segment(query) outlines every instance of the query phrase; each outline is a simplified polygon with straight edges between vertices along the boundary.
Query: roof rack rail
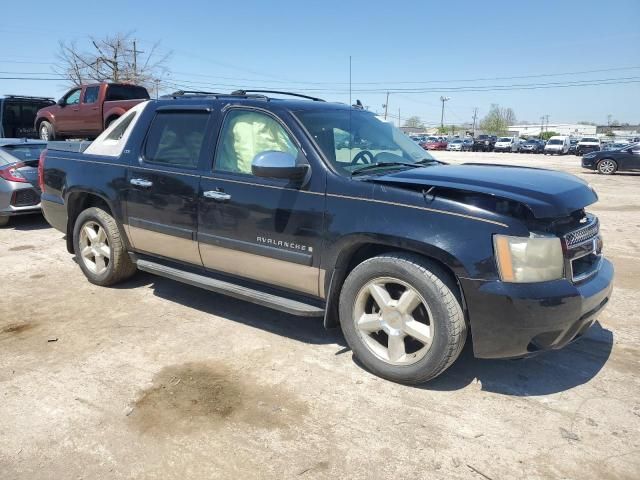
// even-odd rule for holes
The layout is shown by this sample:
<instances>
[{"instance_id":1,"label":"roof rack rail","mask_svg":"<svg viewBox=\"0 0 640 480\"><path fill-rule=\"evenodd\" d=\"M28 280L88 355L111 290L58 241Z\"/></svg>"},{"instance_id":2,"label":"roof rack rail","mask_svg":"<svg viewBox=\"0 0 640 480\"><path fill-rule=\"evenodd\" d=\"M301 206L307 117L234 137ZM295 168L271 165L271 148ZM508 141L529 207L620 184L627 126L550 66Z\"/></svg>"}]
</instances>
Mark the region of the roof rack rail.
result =
<instances>
[{"instance_id":1,"label":"roof rack rail","mask_svg":"<svg viewBox=\"0 0 640 480\"><path fill-rule=\"evenodd\" d=\"M245 96L249 93L265 93L286 95L295 97L304 98L309 100L316 101L325 102L325 100L320 98L291 92L284 91L268 90L236 90L230 94L236 96Z\"/></svg>"},{"instance_id":2,"label":"roof rack rail","mask_svg":"<svg viewBox=\"0 0 640 480\"><path fill-rule=\"evenodd\" d=\"M36 96L18 95L9 94L5 95L6 98L19 99L41 100L49 100L54 101L53 97L42 97Z\"/></svg>"},{"instance_id":3,"label":"roof rack rail","mask_svg":"<svg viewBox=\"0 0 640 480\"><path fill-rule=\"evenodd\" d=\"M223 94L215 92L200 91L184 90L179 90L167 95L163 95L162 98L174 98L186 96L214 96L223 95Z\"/></svg>"}]
</instances>

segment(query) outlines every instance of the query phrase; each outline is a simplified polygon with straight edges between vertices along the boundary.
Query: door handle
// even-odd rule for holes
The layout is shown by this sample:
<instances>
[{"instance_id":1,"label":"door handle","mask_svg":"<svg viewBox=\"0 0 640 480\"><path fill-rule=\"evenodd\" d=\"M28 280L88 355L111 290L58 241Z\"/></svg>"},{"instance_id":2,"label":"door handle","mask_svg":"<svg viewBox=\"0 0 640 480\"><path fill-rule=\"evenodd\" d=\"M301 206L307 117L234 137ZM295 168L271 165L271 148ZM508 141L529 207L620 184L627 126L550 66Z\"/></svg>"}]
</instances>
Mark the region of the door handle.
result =
<instances>
[{"instance_id":1,"label":"door handle","mask_svg":"<svg viewBox=\"0 0 640 480\"><path fill-rule=\"evenodd\" d=\"M229 200L231 199L231 195L221 191L204 191L203 194L204 197L218 201L224 202Z\"/></svg>"},{"instance_id":2,"label":"door handle","mask_svg":"<svg viewBox=\"0 0 640 480\"><path fill-rule=\"evenodd\" d=\"M133 178L130 180L130 184L136 186L144 188L149 188L153 186L153 182L149 180L137 178Z\"/></svg>"}]
</instances>

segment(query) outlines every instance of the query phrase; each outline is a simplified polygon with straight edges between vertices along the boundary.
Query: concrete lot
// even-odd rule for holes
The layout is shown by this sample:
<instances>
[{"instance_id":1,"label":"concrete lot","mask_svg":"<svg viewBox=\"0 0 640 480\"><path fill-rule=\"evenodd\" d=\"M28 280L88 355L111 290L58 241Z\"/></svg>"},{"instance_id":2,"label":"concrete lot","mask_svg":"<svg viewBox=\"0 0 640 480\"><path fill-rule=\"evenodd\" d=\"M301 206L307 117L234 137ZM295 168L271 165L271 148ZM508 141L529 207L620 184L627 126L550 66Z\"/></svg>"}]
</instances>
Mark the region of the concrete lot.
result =
<instances>
[{"instance_id":1,"label":"concrete lot","mask_svg":"<svg viewBox=\"0 0 640 480\"><path fill-rule=\"evenodd\" d=\"M607 177L581 171L578 157L552 157L512 154L436 152L436 157L448 161L479 161L549 167L575 173L594 184L601 202L589 209L601 217L606 253L618 269L614 296L608 308L587 336L565 349L522 361L483 361L472 358L469 344L456 364L440 378L420 388L406 387L375 378L354 362L339 331L324 331L320 320L288 316L142 273L118 288L99 288L88 283L66 250L62 235L37 217L19 219L0 231L0 479L241 478L452 478L475 479L540 478L587 479L640 478L640 336L637 329L640 304L640 175L624 174Z\"/></svg>"}]
</instances>

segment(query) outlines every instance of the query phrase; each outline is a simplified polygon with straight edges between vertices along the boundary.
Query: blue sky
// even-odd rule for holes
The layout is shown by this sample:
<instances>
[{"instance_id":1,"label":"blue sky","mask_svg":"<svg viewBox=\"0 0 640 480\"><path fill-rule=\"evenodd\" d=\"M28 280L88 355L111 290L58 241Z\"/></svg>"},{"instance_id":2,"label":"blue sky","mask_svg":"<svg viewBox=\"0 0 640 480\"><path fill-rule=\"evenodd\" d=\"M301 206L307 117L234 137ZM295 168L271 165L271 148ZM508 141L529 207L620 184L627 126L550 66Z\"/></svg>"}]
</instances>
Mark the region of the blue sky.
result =
<instances>
[{"instance_id":1,"label":"blue sky","mask_svg":"<svg viewBox=\"0 0 640 480\"><path fill-rule=\"evenodd\" d=\"M597 85L576 87L491 91L460 91L461 87L481 89L485 87L594 81L598 80L640 82L640 0L579 1L495 2L332 1L217 2L184 0L180 2L157 0L153 2L61 2L41 16L13 1L3 6L0 33L0 77L19 76L14 72L28 72L45 78L55 62L58 41L75 39L81 42L90 34L99 37L116 31L133 33L143 51L159 40L163 52L171 51L169 83L186 87L222 91L240 87L288 89L315 94L329 100L348 101L349 59L352 55L353 100L357 98L373 110L381 111L387 89L391 90L388 110L395 116L419 115L425 122L440 123L440 95L450 96L445 112L446 124L470 121L475 106L482 118L493 102L514 109L518 120L533 121L548 113L550 123L586 120L606 124L608 114L622 122L640 123L640 83ZM62 82L0 79L0 93L60 96L66 88Z\"/></svg>"}]
</instances>

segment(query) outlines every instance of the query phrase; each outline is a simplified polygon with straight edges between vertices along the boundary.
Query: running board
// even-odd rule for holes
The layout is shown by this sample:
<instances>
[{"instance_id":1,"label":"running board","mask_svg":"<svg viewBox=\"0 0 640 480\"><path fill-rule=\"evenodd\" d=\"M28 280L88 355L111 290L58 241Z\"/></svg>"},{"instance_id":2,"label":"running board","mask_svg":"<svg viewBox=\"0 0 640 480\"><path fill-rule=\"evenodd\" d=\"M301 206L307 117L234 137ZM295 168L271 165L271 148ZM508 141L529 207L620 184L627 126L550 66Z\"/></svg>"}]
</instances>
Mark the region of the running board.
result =
<instances>
[{"instance_id":1,"label":"running board","mask_svg":"<svg viewBox=\"0 0 640 480\"><path fill-rule=\"evenodd\" d=\"M184 283L222 294L294 315L311 317L324 316L324 309L314 305L268 293L228 282L181 270L142 259L136 261L138 269Z\"/></svg>"}]
</instances>

